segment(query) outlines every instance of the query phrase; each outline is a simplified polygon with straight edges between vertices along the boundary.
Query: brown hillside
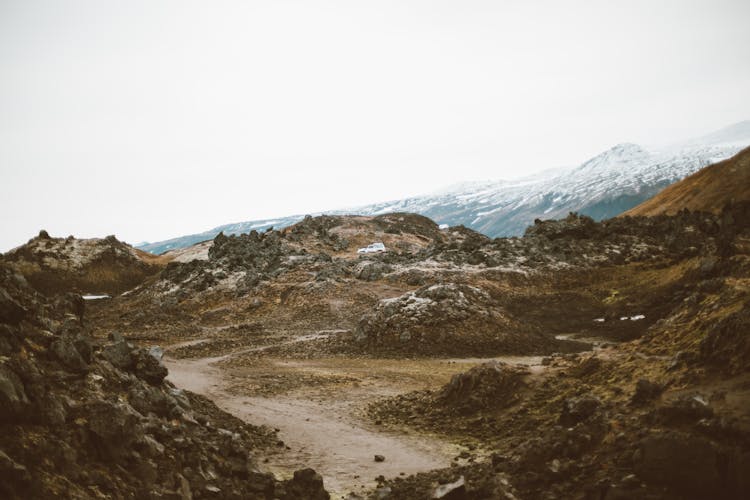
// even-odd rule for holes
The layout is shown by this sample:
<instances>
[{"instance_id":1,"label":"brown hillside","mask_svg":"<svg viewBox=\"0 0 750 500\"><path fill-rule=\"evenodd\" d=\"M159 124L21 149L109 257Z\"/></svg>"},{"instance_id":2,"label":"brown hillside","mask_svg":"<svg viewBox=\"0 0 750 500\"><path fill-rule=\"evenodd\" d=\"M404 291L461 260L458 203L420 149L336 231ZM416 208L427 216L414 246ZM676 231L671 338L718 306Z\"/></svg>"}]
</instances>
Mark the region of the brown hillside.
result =
<instances>
[{"instance_id":1,"label":"brown hillside","mask_svg":"<svg viewBox=\"0 0 750 500\"><path fill-rule=\"evenodd\" d=\"M70 292L116 295L137 286L147 277L157 273L170 259L144 252L118 240L113 235L105 238L78 239L71 236L67 238L51 238L46 231L41 231L38 237L33 238L27 243L0 256L0 260L7 262L41 293L48 295Z\"/></svg>"},{"instance_id":2,"label":"brown hillside","mask_svg":"<svg viewBox=\"0 0 750 500\"><path fill-rule=\"evenodd\" d=\"M669 186L652 198L623 214L629 216L651 216L664 214L672 215L686 208L692 211L704 211L718 213L727 202L732 201L738 202L750 200L750 148L746 148L733 157L723 161L704 168L681 181Z\"/></svg>"}]
</instances>

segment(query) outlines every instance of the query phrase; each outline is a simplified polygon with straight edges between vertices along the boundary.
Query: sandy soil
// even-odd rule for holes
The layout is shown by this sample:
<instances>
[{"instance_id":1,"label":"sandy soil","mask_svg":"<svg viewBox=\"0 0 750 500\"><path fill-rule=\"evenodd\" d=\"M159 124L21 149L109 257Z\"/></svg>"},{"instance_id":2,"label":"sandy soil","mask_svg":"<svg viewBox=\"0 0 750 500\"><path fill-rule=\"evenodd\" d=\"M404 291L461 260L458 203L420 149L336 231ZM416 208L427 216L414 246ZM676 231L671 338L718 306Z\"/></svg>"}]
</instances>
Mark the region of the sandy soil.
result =
<instances>
[{"instance_id":1,"label":"sandy soil","mask_svg":"<svg viewBox=\"0 0 750 500\"><path fill-rule=\"evenodd\" d=\"M308 465L323 475L326 487L335 498L376 486L376 476L395 477L449 466L464 448L460 443L451 443L433 436L377 425L364 418L364 407L377 399L419 389L433 389L447 382L453 374L466 370L467 364L486 361L482 359L421 359L417 360L330 358L310 360L279 358L264 358L255 363L232 363L233 357L269 347L261 346L215 357L196 359L166 359L170 380L178 386L209 397L221 408L253 424L277 428L284 443L266 462L267 469L283 477L290 476L293 471ZM503 361L538 366L540 357L511 357ZM315 341L321 334L299 337L291 342ZM383 455L386 461L374 462L374 455Z\"/></svg>"}]
</instances>

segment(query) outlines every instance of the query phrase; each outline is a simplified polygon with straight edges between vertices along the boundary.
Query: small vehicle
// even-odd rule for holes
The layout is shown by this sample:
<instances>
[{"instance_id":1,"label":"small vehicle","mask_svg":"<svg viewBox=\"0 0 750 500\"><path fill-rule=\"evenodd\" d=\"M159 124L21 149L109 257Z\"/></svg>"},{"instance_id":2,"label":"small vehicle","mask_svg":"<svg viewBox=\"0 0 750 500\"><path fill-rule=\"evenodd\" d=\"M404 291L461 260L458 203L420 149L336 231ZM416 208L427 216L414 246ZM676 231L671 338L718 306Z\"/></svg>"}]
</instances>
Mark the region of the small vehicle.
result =
<instances>
[{"instance_id":1,"label":"small vehicle","mask_svg":"<svg viewBox=\"0 0 750 500\"><path fill-rule=\"evenodd\" d=\"M381 242L376 242L371 244L366 247L360 248L357 251L358 254L379 253L387 251L385 245Z\"/></svg>"}]
</instances>

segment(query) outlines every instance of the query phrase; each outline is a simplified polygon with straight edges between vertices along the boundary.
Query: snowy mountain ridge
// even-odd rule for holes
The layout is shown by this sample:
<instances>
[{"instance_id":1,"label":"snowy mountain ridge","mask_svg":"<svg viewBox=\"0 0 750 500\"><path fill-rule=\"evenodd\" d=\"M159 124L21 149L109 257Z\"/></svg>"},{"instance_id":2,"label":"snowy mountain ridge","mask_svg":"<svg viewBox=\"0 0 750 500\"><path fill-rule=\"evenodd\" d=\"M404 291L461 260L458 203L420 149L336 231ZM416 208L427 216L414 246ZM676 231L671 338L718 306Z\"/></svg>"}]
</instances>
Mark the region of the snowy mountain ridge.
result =
<instances>
[{"instance_id":1,"label":"snowy mountain ridge","mask_svg":"<svg viewBox=\"0 0 750 500\"><path fill-rule=\"evenodd\" d=\"M734 145L686 146L651 152L636 144L619 144L576 167L549 177L533 176L515 181L504 181L485 184L468 184L451 191L379 204L370 205L336 213L354 213L372 215L398 211L415 212L433 218L437 223L462 224L494 237L519 235L537 218L557 218L566 216L571 211L583 213L598 219L613 217L649 198L668 185L681 179L710 164L736 154L742 147ZM750 135L745 143L750 144Z\"/></svg>"},{"instance_id":2,"label":"snowy mountain ridge","mask_svg":"<svg viewBox=\"0 0 750 500\"><path fill-rule=\"evenodd\" d=\"M338 214L378 215L391 212L411 212L428 216L440 224L464 225L493 237L520 235L536 218L553 219L564 217L570 212L579 212L599 220L616 216L650 198L662 189L708 165L732 156L750 144L750 121L744 121L706 136L667 147L647 149L639 145L630 143L618 144L576 167L550 170L519 179L481 182L464 182L430 194L340 210L332 210L324 213ZM302 219L302 214L268 220L257 220L224 225L205 232L160 242L141 245L141 249L157 253L184 247L212 238L221 231L227 234L286 227Z\"/></svg>"}]
</instances>

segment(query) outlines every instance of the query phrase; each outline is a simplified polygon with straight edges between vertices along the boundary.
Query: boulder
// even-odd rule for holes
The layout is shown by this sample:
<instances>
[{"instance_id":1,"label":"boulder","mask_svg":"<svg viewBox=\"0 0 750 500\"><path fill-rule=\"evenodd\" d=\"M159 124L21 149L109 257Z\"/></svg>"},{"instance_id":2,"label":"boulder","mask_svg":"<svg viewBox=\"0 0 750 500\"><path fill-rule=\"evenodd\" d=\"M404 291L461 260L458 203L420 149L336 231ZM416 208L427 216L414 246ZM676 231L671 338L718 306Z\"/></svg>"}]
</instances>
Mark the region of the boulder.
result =
<instances>
[{"instance_id":1,"label":"boulder","mask_svg":"<svg viewBox=\"0 0 750 500\"><path fill-rule=\"evenodd\" d=\"M360 263L355 266L353 274L357 279L365 281L374 281L381 278L385 274L390 272L394 269L387 264L380 262L368 260Z\"/></svg>"},{"instance_id":2,"label":"boulder","mask_svg":"<svg viewBox=\"0 0 750 500\"><path fill-rule=\"evenodd\" d=\"M432 497L433 499L452 500L460 500L469 498L467 494L464 476L460 476L456 481L438 486L433 492Z\"/></svg>"},{"instance_id":3,"label":"boulder","mask_svg":"<svg viewBox=\"0 0 750 500\"><path fill-rule=\"evenodd\" d=\"M438 396L438 400L448 406L466 412L486 408L502 408L507 407L519 401L519 393L525 385L523 378L528 372L524 369L516 367L497 361L491 361L472 368L468 371L454 375L449 383L445 385Z\"/></svg>"},{"instance_id":4,"label":"boulder","mask_svg":"<svg viewBox=\"0 0 750 500\"><path fill-rule=\"evenodd\" d=\"M572 426L578 423L588 420L599 412L602 406L601 402L596 396L590 395L579 396L566 399L563 404L563 408L559 418L560 425L568 426Z\"/></svg>"},{"instance_id":5,"label":"boulder","mask_svg":"<svg viewBox=\"0 0 750 500\"><path fill-rule=\"evenodd\" d=\"M128 394L128 401L133 408L143 415L147 415L151 413L161 417L166 417L170 416L170 411L173 404L165 393L157 388L150 385L134 385L130 390Z\"/></svg>"},{"instance_id":6,"label":"boulder","mask_svg":"<svg viewBox=\"0 0 750 500\"><path fill-rule=\"evenodd\" d=\"M134 362L132 354L133 346L121 337L115 337L115 342L104 347L102 351L102 356L114 366L121 369L128 370L132 368Z\"/></svg>"},{"instance_id":7,"label":"boulder","mask_svg":"<svg viewBox=\"0 0 750 500\"><path fill-rule=\"evenodd\" d=\"M82 408L87 423L87 427L94 442L104 458L110 460L120 460L129 453L132 445L143 440L144 433L141 423L142 416L132 408L129 404L122 402L113 403L105 400L97 400L89 403Z\"/></svg>"},{"instance_id":8,"label":"boulder","mask_svg":"<svg viewBox=\"0 0 750 500\"><path fill-rule=\"evenodd\" d=\"M330 496L325 490L323 484L323 478L312 469L306 468L294 472L293 478L284 482L284 486L285 494L281 500L329 500Z\"/></svg>"},{"instance_id":9,"label":"boulder","mask_svg":"<svg viewBox=\"0 0 750 500\"><path fill-rule=\"evenodd\" d=\"M83 372L87 369L88 363L81 354L77 348L74 339L68 336L64 336L51 344L51 350L62 364L71 370L79 372Z\"/></svg>"},{"instance_id":10,"label":"boulder","mask_svg":"<svg viewBox=\"0 0 750 500\"><path fill-rule=\"evenodd\" d=\"M153 352L160 353L160 349L157 351L148 351L144 349L139 349L133 352L134 364L134 373L140 378L154 385L159 385L169 373L161 360L161 356L155 356Z\"/></svg>"}]
</instances>

